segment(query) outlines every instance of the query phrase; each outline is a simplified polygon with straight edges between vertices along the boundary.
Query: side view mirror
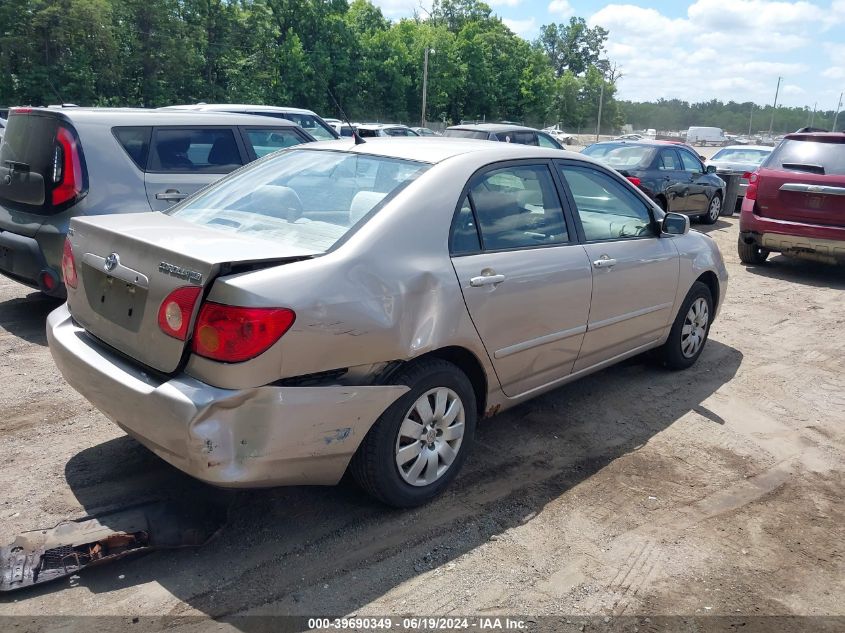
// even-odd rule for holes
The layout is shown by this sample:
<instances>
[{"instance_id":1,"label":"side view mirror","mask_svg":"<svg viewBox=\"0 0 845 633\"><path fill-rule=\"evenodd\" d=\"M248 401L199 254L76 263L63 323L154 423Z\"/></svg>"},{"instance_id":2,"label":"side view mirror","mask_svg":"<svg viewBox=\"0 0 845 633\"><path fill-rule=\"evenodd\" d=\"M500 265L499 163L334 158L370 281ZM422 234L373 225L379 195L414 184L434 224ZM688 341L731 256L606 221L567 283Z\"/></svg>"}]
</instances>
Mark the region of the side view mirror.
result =
<instances>
[{"instance_id":1,"label":"side view mirror","mask_svg":"<svg viewBox=\"0 0 845 633\"><path fill-rule=\"evenodd\" d=\"M690 229L690 218L686 215L677 213L669 212L664 217L661 224L661 232L668 235L684 235L688 233Z\"/></svg>"},{"instance_id":2,"label":"side view mirror","mask_svg":"<svg viewBox=\"0 0 845 633\"><path fill-rule=\"evenodd\" d=\"M717 170L715 165L710 165L706 166L706 173L716 173Z\"/></svg>"}]
</instances>

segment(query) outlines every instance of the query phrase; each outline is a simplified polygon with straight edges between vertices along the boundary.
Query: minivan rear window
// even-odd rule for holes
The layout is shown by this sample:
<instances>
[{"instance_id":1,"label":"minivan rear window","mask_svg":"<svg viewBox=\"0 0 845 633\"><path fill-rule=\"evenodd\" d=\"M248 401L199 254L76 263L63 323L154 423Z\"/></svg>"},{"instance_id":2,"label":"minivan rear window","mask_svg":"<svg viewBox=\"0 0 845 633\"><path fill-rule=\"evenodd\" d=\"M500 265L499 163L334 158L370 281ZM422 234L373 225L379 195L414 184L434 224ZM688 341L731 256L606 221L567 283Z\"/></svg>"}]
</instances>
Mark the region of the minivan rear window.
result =
<instances>
[{"instance_id":1,"label":"minivan rear window","mask_svg":"<svg viewBox=\"0 0 845 633\"><path fill-rule=\"evenodd\" d=\"M51 208L48 188L52 180L57 121L54 117L31 114L16 114L12 112L7 123L2 144L0 144L0 182L7 183L0 187L0 204L38 214L50 213Z\"/></svg>"},{"instance_id":2,"label":"minivan rear window","mask_svg":"<svg viewBox=\"0 0 845 633\"><path fill-rule=\"evenodd\" d=\"M845 142L825 142L812 140L785 139L775 149L766 161L763 166L768 168L783 169L791 171L800 171L812 173L823 173L827 175L845 175Z\"/></svg>"}]
</instances>

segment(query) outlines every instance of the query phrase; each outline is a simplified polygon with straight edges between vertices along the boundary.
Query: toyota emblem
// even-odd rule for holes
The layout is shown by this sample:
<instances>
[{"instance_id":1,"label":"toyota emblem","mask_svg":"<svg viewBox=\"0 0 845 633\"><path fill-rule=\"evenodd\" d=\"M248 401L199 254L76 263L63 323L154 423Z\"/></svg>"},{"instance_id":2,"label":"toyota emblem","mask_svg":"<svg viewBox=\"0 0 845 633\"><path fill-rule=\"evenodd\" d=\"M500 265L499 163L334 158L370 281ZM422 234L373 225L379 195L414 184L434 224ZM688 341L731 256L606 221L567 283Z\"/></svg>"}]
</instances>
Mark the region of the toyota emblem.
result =
<instances>
[{"instance_id":1,"label":"toyota emblem","mask_svg":"<svg viewBox=\"0 0 845 633\"><path fill-rule=\"evenodd\" d=\"M104 263L104 267L106 271L111 271L115 269L119 263L119 255L113 252L105 259Z\"/></svg>"}]
</instances>

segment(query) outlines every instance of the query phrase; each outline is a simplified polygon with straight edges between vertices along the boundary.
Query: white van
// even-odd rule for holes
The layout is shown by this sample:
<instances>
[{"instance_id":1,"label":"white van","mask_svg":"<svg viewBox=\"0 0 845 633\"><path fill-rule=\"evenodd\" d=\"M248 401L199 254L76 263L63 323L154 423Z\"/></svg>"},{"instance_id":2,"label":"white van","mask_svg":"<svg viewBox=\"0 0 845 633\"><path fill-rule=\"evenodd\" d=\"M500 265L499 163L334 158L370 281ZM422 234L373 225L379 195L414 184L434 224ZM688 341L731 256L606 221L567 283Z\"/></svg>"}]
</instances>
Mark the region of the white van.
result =
<instances>
[{"instance_id":1,"label":"white van","mask_svg":"<svg viewBox=\"0 0 845 633\"><path fill-rule=\"evenodd\" d=\"M691 145L707 146L708 145L721 146L725 145L729 142L721 128L715 127L690 127L687 132L686 142Z\"/></svg>"}]
</instances>

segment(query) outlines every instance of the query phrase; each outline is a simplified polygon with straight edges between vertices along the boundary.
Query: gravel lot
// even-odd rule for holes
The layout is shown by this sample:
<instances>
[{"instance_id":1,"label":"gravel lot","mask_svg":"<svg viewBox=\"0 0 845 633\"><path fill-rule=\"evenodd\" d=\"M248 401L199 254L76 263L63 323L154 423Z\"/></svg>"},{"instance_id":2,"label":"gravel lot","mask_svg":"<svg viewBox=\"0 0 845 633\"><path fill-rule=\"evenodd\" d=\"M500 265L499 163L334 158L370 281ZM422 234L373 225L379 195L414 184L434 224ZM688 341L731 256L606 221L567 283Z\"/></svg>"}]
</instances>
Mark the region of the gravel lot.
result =
<instances>
[{"instance_id":1,"label":"gravel lot","mask_svg":"<svg viewBox=\"0 0 845 633\"><path fill-rule=\"evenodd\" d=\"M19 533L161 492L200 498L231 497L231 519L217 539L201 549L160 552L85 571L78 580L0 596L0 615L124 615L97 628L122 630L134 616L275 614L560 615L845 615L845 476L845 275L842 270L775 257L763 268L745 268L736 256L737 218L724 218L707 230L721 246L731 277L728 297L700 362L687 372L670 373L638 358L574 383L487 421L479 428L477 445L461 476L442 498L421 509L401 513L376 505L347 481L335 488L298 488L222 493L189 480L124 435L63 382L46 347L43 322L55 304L10 281L0 279L0 542L8 543ZM39 627L36 620L14 619L17 631Z\"/></svg>"}]
</instances>

